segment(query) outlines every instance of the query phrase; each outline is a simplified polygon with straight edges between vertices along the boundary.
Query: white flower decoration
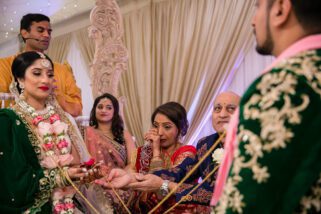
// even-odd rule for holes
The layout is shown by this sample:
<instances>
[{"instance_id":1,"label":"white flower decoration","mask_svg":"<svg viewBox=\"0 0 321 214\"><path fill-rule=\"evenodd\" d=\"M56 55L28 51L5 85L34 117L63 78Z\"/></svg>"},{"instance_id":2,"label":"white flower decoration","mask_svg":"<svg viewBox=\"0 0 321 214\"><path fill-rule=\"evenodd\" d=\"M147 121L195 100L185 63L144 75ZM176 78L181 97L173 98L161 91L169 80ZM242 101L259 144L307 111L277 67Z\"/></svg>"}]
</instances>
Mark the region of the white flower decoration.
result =
<instances>
[{"instance_id":1,"label":"white flower decoration","mask_svg":"<svg viewBox=\"0 0 321 214\"><path fill-rule=\"evenodd\" d=\"M222 148L219 148L215 149L212 155L213 161L218 164L220 164L222 161L224 153L224 149Z\"/></svg>"}]
</instances>

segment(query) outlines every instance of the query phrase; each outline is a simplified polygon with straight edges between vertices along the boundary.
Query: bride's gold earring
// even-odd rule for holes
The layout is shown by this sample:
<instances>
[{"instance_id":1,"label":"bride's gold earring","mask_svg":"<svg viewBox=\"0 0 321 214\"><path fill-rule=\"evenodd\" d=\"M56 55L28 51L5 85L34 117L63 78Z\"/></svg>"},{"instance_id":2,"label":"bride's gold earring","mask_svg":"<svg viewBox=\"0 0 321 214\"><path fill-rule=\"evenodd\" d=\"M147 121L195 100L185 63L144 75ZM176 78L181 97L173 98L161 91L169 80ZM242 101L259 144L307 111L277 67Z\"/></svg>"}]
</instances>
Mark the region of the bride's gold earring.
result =
<instances>
[{"instance_id":1,"label":"bride's gold earring","mask_svg":"<svg viewBox=\"0 0 321 214\"><path fill-rule=\"evenodd\" d=\"M21 99L25 99L24 92L24 87L25 89L24 84L20 83L19 82L19 86L21 90L20 93L19 98Z\"/></svg>"}]
</instances>

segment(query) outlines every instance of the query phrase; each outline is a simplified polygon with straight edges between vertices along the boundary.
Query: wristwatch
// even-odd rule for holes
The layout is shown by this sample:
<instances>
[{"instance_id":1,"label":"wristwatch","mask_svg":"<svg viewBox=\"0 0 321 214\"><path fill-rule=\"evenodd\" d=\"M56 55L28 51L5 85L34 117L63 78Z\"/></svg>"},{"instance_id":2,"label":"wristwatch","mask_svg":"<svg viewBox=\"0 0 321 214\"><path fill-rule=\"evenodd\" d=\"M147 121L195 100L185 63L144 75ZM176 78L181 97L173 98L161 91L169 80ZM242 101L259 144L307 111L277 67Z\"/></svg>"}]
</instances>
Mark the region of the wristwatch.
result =
<instances>
[{"instance_id":1,"label":"wristwatch","mask_svg":"<svg viewBox=\"0 0 321 214\"><path fill-rule=\"evenodd\" d=\"M169 180L164 180L160 188L160 190L159 190L162 196L166 196L169 192Z\"/></svg>"}]
</instances>

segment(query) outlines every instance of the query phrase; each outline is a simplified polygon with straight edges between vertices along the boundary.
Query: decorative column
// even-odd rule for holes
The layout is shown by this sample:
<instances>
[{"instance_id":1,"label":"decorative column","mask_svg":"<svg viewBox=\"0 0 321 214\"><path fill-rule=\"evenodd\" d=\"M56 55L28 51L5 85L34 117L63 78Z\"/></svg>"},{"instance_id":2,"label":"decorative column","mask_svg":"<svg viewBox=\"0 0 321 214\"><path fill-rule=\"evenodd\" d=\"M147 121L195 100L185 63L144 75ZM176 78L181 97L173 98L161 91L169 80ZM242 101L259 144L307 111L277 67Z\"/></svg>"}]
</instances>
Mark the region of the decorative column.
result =
<instances>
[{"instance_id":1,"label":"decorative column","mask_svg":"<svg viewBox=\"0 0 321 214\"><path fill-rule=\"evenodd\" d=\"M95 44L95 50L93 62L90 66L90 72L92 84L92 92L94 98L106 92L110 93L119 99L118 90L118 86L121 73L128 69L128 52L122 41L123 37L123 26L121 12L115 0L96 0L96 5L92 10L90 16L91 26L88 28L89 32L89 37L93 39Z\"/></svg>"}]
</instances>

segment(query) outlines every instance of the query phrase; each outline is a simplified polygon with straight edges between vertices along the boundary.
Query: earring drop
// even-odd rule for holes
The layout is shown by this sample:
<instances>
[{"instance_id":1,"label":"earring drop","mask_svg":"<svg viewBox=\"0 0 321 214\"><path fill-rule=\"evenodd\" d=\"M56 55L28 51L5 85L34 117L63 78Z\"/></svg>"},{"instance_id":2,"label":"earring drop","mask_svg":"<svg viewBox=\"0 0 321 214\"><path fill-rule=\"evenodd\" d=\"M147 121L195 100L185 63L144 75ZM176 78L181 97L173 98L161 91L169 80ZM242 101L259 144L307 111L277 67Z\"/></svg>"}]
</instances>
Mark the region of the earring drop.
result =
<instances>
[{"instance_id":1,"label":"earring drop","mask_svg":"<svg viewBox=\"0 0 321 214\"><path fill-rule=\"evenodd\" d=\"M24 85L21 83L19 83L19 86L21 90L20 93L19 97L21 98L19 99L24 99L25 98L24 95Z\"/></svg>"}]
</instances>

